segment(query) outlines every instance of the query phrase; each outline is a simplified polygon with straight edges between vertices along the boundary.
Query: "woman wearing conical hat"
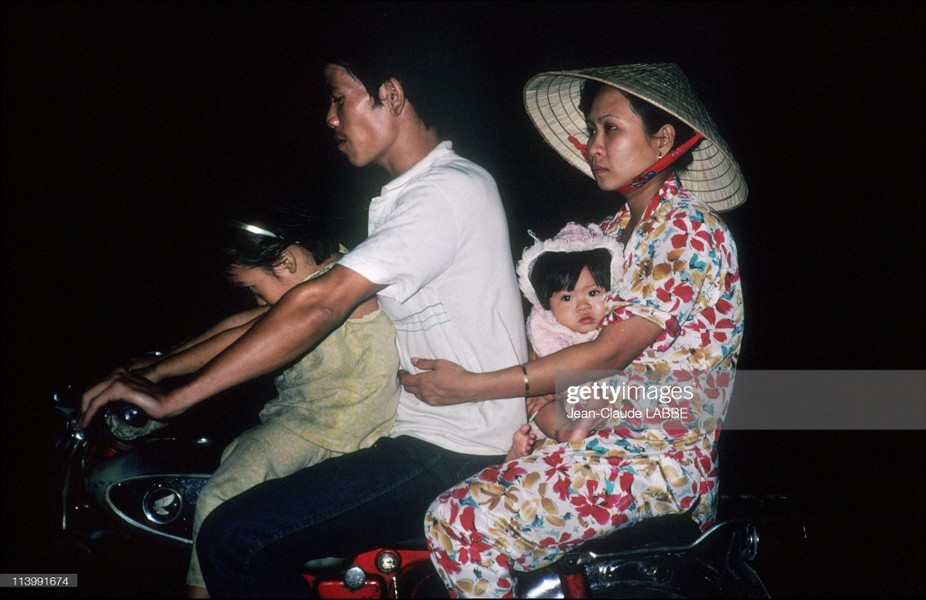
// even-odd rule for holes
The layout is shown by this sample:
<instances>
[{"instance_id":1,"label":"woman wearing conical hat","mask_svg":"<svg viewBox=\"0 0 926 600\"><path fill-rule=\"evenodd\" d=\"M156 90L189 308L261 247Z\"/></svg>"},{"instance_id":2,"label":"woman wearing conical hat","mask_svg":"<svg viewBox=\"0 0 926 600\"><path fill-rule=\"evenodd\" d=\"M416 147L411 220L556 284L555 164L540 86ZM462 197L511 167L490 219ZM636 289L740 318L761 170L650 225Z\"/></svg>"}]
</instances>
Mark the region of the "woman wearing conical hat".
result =
<instances>
[{"instance_id":1,"label":"woman wearing conical hat","mask_svg":"<svg viewBox=\"0 0 926 600\"><path fill-rule=\"evenodd\" d=\"M426 515L425 528L433 560L452 595L471 597L516 597L515 571L530 571L551 563L582 542L660 515L687 513L704 530L714 521L717 495L717 441L728 405L743 332L743 301L735 242L718 213L744 203L748 191L738 165L680 69L673 64L631 65L538 74L526 84L524 94L527 112L546 141L569 162L594 179L600 189L615 192L620 209L601 223L602 230L624 244L624 273L607 295L608 312L598 337L529 362L490 373L471 373L446 360L418 359L419 375L403 375L403 385L432 405L506 397L516 393L533 396L557 392L562 401L546 405L544 418L556 419L557 440L522 458L486 469L439 496ZM602 371L610 372L606 385L581 383L601 380Z\"/></svg>"}]
</instances>

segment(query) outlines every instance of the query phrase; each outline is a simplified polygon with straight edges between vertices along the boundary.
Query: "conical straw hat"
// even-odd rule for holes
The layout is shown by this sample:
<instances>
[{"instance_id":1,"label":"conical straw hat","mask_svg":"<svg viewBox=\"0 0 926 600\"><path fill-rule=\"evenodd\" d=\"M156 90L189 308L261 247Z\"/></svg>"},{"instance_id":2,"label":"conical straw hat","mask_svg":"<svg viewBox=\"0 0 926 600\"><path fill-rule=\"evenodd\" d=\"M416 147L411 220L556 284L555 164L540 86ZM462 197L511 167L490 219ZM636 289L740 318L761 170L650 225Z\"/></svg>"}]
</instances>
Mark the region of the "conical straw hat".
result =
<instances>
[{"instance_id":1,"label":"conical straw hat","mask_svg":"<svg viewBox=\"0 0 926 600\"><path fill-rule=\"evenodd\" d=\"M579 148L569 141L570 135L584 145L587 140L587 128L584 115L579 109L581 85L585 79L595 80L641 98L671 113L703 135L704 139L692 151L693 161L687 169L677 172L683 185L718 211L730 210L746 201L748 189L739 167L713 121L693 91L684 73L676 64L637 64L566 71L543 72L530 79L524 87L525 107L534 124L549 144L572 165L591 177L592 173Z\"/></svg>"}]
</instances>

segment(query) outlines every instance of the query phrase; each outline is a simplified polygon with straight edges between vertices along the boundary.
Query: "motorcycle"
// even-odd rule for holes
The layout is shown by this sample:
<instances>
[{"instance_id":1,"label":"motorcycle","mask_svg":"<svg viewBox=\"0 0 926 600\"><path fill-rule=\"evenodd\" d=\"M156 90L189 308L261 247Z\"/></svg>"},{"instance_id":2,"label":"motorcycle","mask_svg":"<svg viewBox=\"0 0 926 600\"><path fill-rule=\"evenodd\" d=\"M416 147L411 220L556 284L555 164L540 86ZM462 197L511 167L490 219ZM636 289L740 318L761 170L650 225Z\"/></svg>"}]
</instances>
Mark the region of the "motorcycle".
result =
<instances>
[{"instance_id":1,"label":"motorcycle","mask_svg":"<svg viewBox=\"0 0 926 600\"><path fill-rule=\"evenodd\" d=\"M113 401L96 416L86 430L76 428L82 388L66 384L52 394L52 403L58 418L55 451L58 473L55 488L59 496L53 545L59 562L70 572L81 573L81 587L102 590L99 595L137 595L141 580L160 590L168 589L180 596L185 593L185 573L192 549L192 526L198 494L220 462L222 451L235 436L257 422L259 407L274 394L272 380L265 377L225 393L211 406L196 407L167 424L153 421L135 405Z\"/></svg>"},{"instance_id":2,"label":"motorcycle","mask_svg":"<svg viewBox=\"0 0 926 600\"><path fill-rule=\"evenodd\" d=\"M759 554L760 530L786 527L791 538L806 539L806 524L793 498L772 495L754 496L722 496L722 511L716 524L703 533L699 531L687 513L645 520L634 526L617 531L604 538L585 543L550 566L528 573L516 573L519 598L767 598L771 595L752 564ZM381 548L332 564L321 561L308 564L304 576L317 598L425 598L450 597L432 566L423 539L412 548Z\"/></svg>"},{"instance_id":3,"label":"motorcycle","mask_svg":"<svg viewBox=\"0 0 926 600\"><path fill-rule=\"evenodd\" d=\"M132 404L112 403L87 431L76 430L75 390L67 389L55 395L56 405L68 418L57 447L62 457L60 528L62 538L89 558L96 554L100 545L118 539L130 544L157 545L159 557L173 553L184 566L192 546L192 521L198 494L218 463L229 436L204 435L199 427L175 423L152 429L146 415ZM700 532L687 514L665 516L647 520L566 553L558 562L533 572L517 574L519 596L526 598L614 598L673 597L769 598L771 594L753 566L759 554L760 536L768 532L800 542L807 538L807 520L793 498L771 495L722 495L717 521L708 531ZM307 594L320 598L424 598L449 597L430 560L423 538L408 544L372 549L353 557L328 558L307 562L302 572ZM114 435L114 431L127 428L138 436Z\"/></svg>"}]
</instances>

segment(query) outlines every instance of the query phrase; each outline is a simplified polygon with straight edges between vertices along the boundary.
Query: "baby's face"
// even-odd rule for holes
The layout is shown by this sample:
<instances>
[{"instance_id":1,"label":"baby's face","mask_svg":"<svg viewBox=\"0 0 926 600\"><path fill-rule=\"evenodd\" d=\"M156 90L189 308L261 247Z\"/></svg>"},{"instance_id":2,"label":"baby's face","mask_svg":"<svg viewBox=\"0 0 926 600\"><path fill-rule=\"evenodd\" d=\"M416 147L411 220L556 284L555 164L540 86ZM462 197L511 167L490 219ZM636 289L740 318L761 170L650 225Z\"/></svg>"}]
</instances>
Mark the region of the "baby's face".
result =
<instances>
[{"instance_id":1,"label":"baby's face","mask_svg":"<svg viewBox=\"0 0 926 600\"><path fill-rule=\"evenodd\" d=\"M606 291L594 281L587 266L580 273L574 290L556 292L550 299L551 310L556 320L561 324L579 333L586 333L597 329L600 322L607 312L605 303Z\"/></svg>"}]
</instances>

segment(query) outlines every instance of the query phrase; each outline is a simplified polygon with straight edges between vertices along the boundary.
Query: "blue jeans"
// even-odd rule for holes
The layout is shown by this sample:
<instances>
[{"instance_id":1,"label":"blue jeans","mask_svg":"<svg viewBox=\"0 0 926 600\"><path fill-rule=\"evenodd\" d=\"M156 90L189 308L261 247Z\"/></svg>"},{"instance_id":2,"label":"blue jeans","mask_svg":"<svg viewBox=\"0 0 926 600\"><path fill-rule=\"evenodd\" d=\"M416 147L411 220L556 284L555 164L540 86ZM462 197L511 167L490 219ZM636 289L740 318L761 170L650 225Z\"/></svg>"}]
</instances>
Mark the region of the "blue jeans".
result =
<instances>
[{"instance_id":1,"label":"blue jeans","mask_svg":"<svg viewBox=\"0 0 926 600\"><path fill-rule=\"evenodd\" d=\"M455 453L415 438L405 436L396 438L382 438L370 448L328 460L285 477L264 482L221 504L203 521L196 547L208 591L213 598L248 597L309 597L309 586L300 574L305 562L312 559L336 556L347 557L373 548L424 538L424 514L433 500L448 488L488 466L502 462L504 456L478 456Z\"/></svg>"}]
</instances>

